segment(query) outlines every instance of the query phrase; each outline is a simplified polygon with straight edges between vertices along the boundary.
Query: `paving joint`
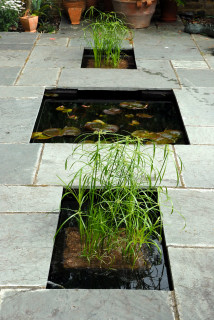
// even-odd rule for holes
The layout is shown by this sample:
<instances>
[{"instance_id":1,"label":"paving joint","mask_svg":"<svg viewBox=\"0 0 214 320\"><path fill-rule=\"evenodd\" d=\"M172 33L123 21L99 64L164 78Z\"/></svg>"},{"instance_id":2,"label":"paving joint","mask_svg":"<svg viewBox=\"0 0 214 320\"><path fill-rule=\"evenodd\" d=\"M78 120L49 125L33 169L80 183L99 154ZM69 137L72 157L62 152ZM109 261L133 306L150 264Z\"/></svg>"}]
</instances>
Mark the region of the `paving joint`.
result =
<instances>
[{"instance_id":1,"label":"paving joint","mask_svg":"<svg viewBox=\"0 0 214 320\"><path fill-rule=\"evenodd\" d=\"M41 35L39 34L35 40L33 45L26 59L25 58L25 62L18 75L14 83L14 86L16 86L16 85L19 80L26 65L29 60L32 53L35 47L38 40L40 39Z\"/></svg>"},{"instance_id":2,"label":"paving joint","mask_svg":"<svg viewBox=\"0 0 214 320\"><path fill-rule=\"evenodd\" d=\"M201 51L200 47L194 37L192 33L191 36L191 37L196 46L204 60L204 61L207 65L209 69L212 69L209 64L205 57L203 52Z\"/></svg>"},{"instance_id":3,"label":"paving joint","mask_svg":"<svg viewBox=\"0 0 214 320\"><path fill-rule=\"evenodd\" d=\"M45 146L45 143L43 143L41 150L39 159L38 164L35 175L33 182L33 185L36 185L37 179L38 174L40 166L42 159L43 154Z\"/></svg>"},{"instance_id":4,"label":"paving joint","mask_svg":"<svg viewBox=\"0 0 214 320\"><path fill-rule=\"evenodd\" d=\"M174 320L180 320L179 312L178 309L177 304L177 300L175 295L175 291L173 291L175 290L171 291L171 293L172 307L174 315Z\"/></svg>"}]
</instances>

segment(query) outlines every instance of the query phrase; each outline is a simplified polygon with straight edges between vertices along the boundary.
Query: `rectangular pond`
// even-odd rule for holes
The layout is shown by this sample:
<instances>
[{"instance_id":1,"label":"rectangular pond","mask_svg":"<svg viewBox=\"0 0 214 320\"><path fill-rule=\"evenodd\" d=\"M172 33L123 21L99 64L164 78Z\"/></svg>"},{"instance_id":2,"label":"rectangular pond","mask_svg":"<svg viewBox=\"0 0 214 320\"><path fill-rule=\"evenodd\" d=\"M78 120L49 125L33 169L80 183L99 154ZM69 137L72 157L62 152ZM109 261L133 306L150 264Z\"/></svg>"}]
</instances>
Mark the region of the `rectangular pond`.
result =
<instances>
[{"instance_id":1,"label":"rectangular pond","mask_svg":"<svg viewBox=\"0 0 214 320\"><path fill-rule=\"evenodd\" d=\"M88 134L99 131L112 133L112 142L114 134L126 135L130 135L144 139L146 144L152 143L163 144L189 144L189 142L176 99L172 90L165 91L161 90L116 91L102 90L104 91L88 90L64 89L58 89L54 90L46 90L44 96L43 100L34 128L30 143L74 143L79 142L78 138L83 134ZM92 135L89 142L96 142L96 135Z\"/></svg>"}]
</instances>

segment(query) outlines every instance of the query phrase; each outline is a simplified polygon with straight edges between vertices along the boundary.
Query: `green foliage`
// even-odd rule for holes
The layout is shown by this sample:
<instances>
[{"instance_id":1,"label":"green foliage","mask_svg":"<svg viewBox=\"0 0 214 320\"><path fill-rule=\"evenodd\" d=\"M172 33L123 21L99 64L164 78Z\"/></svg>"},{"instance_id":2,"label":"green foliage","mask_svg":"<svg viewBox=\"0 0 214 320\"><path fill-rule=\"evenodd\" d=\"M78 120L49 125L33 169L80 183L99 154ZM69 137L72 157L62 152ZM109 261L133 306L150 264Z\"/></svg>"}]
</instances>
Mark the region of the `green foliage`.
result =
<instances>
[{"instance_id":1,"label":"green foliage","mask_svg":"<svg viewBox=\"0 0 214 320\"><path fill-rule=\"evenodd\" d=\"M85 38L90 46L93 50L95 62L95 67L101 67L101 61L103 55L104 57L104 65L110 66L117 67L119 63L120 59L120 55L122 46L122 43L125 39L130 40L132 39L132 34L131 32L121 19L118 18L114 12L106 13L102 12L98 10L93 7L89 7L91 8L85 14L89 16L88 20L89 24L84 30L85 34Z\"/></svg>"},{"instance_id":2,"label":"green foliage","mask_svg":"<svg viewBox=\"0 0 214 320\"><path fill-rule=\"evenodd\" d=\"M65 195L72 194L78 202L78 209L70 211L70 216L60 227L55 236L66 223L69 219L75 219L78 223L82 244L82 256L86 257L89 261L95 258L105 262L108 257L113 262L115 252L121 252L125 260L134 266L143 245L156 245L155 238L161 240L161 231L162 227L161 212L159 215L159 203L155 195L155 191L168 197L167 188L160 187L166 172L168 159L171 153L168 145L161 147L145 145L143 139L115 135L115 143L109 143L108 138L108 134L103 135L97 131L98 137L97 143L90 145L84 143L88 136L74 150L71 157L78 159L71 165L70 169L72 173L70 182L64 185L66 189ZM157 152L161 153L162 157L156 165L156 156ZM176 163L175 168L177 175L177 184L179 179L179 173L176 168ZM87 201L87 211L82 208ZM68 169L68 158L64 167ZM74 189L77 184L79 189ZM76 166L79 168L75 171Z\"/></svg>"},{"instance_id":3,"label":"green foliage","mask_svg":"<svg viewBox=\"0 0 214 320\"><path fill-rule=\"evenodd\" d=\"M19 0L1 0L0 5L0 31L9 31L10 28L15 26L16 28L18 25L18 24L20 13L22 9L22 2Z\"/></svg>"}]
</instances>

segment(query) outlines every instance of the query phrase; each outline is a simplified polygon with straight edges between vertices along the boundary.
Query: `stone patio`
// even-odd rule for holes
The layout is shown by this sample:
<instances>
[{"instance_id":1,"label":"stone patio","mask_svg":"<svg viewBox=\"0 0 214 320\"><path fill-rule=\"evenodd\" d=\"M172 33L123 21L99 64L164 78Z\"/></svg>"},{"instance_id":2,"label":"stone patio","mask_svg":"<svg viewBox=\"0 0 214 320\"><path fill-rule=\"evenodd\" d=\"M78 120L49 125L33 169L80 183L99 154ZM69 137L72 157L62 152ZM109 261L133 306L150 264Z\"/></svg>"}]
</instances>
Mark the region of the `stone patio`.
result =
<instances>
[{"instance_id":1,"label":"stone patio","mask_svg":"<svg viewBox=\"0 0 214 320\"><path fill-rule=\"evenodd\" d=\"M1 320L44 320L48 319L97 320L169 320L210 320L214 318L214 282L213 278L214 246L213 207L214 203L214 172L213 168L214 148L214 40L203 36L184 34L182 23L152 25L148 29L135 31L134 46L137 70L93 70L80 68L84 43L81 26L70 26L63 20L58 34L0 33L0 152L1 156L0 171L0 238L1 242L0 259L0 284ZM183 160L184 168L178 188L175 184L175 174L170 167L165 181L177 212L170 216L167 206L163 206L165 235L174 287L174 291L164 292L159 291L87 290L45 290L62 193L62 187L56 175L65 178L64 163L67 156L71 153L73 146L65 144L29 144L34 124L40 107L45 88L58 88L134 90L139 89L173 89L175 94L191 145L177 145L172 148L175 159L179 156Z\"/></svg>"}]
</instances>

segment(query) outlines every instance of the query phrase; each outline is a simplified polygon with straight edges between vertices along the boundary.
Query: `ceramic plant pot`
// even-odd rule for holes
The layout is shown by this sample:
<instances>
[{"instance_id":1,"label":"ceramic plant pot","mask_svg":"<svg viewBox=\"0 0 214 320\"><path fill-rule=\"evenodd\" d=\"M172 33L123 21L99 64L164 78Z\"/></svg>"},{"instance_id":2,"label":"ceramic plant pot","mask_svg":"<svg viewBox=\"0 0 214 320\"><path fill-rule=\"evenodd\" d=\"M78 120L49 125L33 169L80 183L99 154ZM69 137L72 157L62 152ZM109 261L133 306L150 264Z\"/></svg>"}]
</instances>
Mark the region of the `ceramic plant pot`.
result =
<instances>
[{"instance_id":1,"label":"ceramic plant pot","mask_svg":"<svg viewBox=\"0 0 214 320\"><path fill-rule=\"evenodd\" d=\"M86 1L84 0L64 0L63 3L64 8L65 8L70 19L71 23L72 24L77 25L75 24L80 24L80 22L81 16L86 7Z\"/></svg>"},{"instance_id":2,"label":"ceramic plant pot","mask_svg":"<svg viewBox=\"0 0 214 320\"><path fill-rule=\"evenodd\" d=\"M156 6L157 4L157 0L112 0L114 9L115 12L120 13L124 16L127 23L131 28L145 28L149 26L150 24L151 19L155 11Z\"/></svg>"},{"instance_id":3,"label":"ceramic plant pot","mask_svg":"<svg viewBox=\"0 0 214 320\"><path fill-rule=\"evenodd\" d=\"M177 5L175 1L176 0L160 0L161 16L161 20L167 22L173 22L177 20Z\"/></svg>"},{"instance_id":4,"label":"ceramic plant pot","mask_svg":"<svg viewBox=\"0 0 214 320\"><path fill-rule=\"evenodd\" d=\"M38 23L38 16L22 16L24 17L20 17L20 21L22 26L26 33L27 32L36 32L37 27Z\"/></svg>"}]
</instances>

